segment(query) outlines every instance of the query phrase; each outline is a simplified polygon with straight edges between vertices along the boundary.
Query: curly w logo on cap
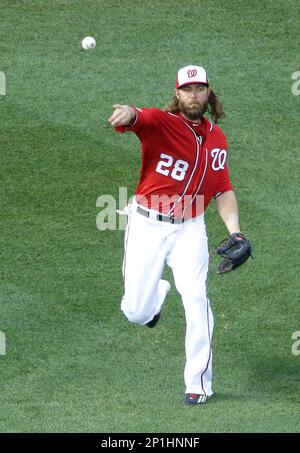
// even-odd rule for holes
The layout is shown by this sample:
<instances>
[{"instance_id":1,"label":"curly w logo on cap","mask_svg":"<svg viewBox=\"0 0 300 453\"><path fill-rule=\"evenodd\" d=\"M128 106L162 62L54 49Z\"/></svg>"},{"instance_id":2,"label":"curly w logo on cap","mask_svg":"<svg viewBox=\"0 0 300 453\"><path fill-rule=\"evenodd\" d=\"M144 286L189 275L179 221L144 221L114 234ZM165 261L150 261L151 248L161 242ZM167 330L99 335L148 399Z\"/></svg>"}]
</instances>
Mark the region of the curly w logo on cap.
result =
<instances>
[{"instance_id":1,"label":"curly w logo on cap","mask_svg":"<svg viewBox=\"0 0 300 453\"><path fill-rule=\"evenodd\" d=\"M176 84L176 88L179 88L185 85L192 84L202 84L209 85L209 83L206 71L203 67L189 65L189 66L184 67L179 70L177 76Z\"/></svg>"}]
</instances>

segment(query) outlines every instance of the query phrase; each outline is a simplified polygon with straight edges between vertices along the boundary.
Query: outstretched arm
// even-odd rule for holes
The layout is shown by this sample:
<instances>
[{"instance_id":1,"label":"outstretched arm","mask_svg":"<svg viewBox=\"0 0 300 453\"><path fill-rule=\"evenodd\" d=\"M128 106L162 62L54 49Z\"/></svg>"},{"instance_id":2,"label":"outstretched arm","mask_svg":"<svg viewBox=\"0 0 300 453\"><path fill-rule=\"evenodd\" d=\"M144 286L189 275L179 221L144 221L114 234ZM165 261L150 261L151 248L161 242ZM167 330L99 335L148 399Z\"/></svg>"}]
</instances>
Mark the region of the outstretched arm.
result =
<instances>
[{"instance_id":1,"label":"outstretched arm","mask_svg":"<svg viewBox=\"0 0 300 453\"><path fill-rule=\"evenodd\" d=\"M111 116L108 121L114 127L129 125L132 120L136 118L136 112L134 108L128 105L114 104L113 106L114 110L113 114Z\"/></svg>"},{"instance_id":2,"label":"outstretched arm","mask_svg":"<svg viewBox=\"0 0 300 453\"><path fill-rule=\"evenodd\" d=\"M236 197L234 191L226 191L217 197L216 200L219 214L221 218L225 224L230 234L236 233L240 232L239 220L238 209L238 205Z\"/></svg>"}]
</instances>

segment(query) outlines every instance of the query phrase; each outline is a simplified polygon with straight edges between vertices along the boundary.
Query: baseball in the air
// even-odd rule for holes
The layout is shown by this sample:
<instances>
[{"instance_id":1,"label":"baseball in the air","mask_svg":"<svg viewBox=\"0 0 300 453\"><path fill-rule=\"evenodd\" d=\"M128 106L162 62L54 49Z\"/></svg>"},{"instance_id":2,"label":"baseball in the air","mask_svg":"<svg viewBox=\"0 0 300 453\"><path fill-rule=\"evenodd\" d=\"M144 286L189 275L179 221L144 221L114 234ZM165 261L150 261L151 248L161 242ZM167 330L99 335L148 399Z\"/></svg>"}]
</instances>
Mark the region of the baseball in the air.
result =
<instances>
[{"instance_id":1,"label":"baseball in the air","mask_svg":"<svg viewBox=\"0 0 300 453\"><path fill-rule=\"evenodd\" d=\"M82 46L85 50L94 48L96 45L96 41L93 37L87 36L82 41Z\"/></svg>"}]
</instances>

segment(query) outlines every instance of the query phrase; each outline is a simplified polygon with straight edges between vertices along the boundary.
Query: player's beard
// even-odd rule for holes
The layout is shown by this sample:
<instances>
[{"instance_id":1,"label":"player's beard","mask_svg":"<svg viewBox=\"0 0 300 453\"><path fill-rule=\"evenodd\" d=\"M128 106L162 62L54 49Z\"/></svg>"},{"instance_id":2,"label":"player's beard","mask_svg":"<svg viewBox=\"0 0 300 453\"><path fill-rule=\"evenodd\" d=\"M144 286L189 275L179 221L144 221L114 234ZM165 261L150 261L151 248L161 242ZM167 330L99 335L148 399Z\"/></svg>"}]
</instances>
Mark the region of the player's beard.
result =
<instances>
[{"instance_id":1,"label":"player's beard","mask_svg":"<svg viewBox=\"0 0 300 453\"><path fill-rule=\"evenodd\" d=\"M178 100L178 107L180 112L188 119L192 121L195 121L201 119L203 115L207 110L208 106L208 100L201 104L200 103L195 101L193 102L186 103L181 100Z\"/></svg>"}]
</instances>

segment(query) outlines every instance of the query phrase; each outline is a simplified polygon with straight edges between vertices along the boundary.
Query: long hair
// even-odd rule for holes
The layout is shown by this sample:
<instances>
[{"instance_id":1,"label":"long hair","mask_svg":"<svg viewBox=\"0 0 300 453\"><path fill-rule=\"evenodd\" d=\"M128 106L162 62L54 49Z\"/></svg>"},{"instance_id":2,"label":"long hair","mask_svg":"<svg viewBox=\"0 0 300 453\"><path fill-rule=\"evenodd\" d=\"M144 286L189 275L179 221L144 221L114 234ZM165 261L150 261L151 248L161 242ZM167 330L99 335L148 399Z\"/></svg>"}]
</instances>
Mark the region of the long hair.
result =
<instances>
[{"instance_id":1,"label":"long hair","mask_svg":"<svg viewBox=\"0 0 300 453\"><path fill-rule=\"evenodd\" d=\"M214 123L217 124L217 122L225 117L225 114L222 103L214 92L211 89L210 94L208 100L208 111ZM165 109L167 111L171 113L175 113L179 111L179 107L178 106L179 102L175 94L174 95L170 102Z\"/></svg>"}]
</instances>

